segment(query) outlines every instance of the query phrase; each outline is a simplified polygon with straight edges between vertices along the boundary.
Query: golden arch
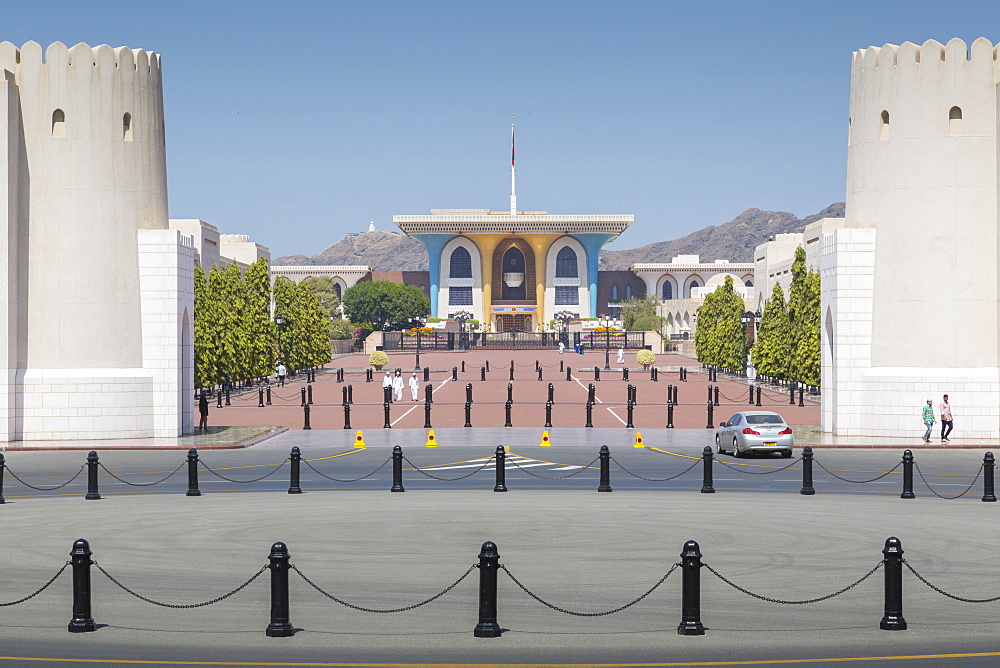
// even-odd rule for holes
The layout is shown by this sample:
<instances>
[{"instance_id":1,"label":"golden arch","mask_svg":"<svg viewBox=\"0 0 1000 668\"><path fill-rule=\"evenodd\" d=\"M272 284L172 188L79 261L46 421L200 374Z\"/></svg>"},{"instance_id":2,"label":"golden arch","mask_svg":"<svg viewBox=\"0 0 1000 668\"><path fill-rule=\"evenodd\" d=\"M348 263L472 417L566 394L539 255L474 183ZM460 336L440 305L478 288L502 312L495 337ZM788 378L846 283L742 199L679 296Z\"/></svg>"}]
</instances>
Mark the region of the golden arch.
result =
<instances>
[{"instance_id":1,"label":"golden arch","mask_svg":"<svg viewBox=\"0 0 1000 668\"><path fill-rule=\"evenodd\" d=\"M524 269L525 301L536 302L536 279L535 256L531 246L522 238L509 238L500 242L494 250L492 261L492 284L495 290L494 303L503 301L496 298L496 294L502 294L503 276L503 258L506 252L512 248L519 250L524 256Z\"/></svg>"}]
</instances>

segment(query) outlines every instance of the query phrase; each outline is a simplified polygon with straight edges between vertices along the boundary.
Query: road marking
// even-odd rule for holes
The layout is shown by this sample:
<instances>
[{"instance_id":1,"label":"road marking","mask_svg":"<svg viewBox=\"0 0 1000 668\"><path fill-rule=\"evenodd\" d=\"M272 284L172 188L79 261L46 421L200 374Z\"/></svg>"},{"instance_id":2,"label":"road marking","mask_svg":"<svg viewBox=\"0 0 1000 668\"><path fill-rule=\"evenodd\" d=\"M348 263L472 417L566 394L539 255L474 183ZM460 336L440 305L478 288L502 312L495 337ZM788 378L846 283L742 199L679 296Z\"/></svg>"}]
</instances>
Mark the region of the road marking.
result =
<instances>
[{"instance_id":1,"label":"road marking","mask_svg":"<svg viewBox=\"0 0 1000 668\"><path fill-rule=\"evenodd\" d=\"M589 392L589 388L582 383L576 376L571 376L583 389ZM595 398L596 402L601 403L605 403L597 397L596 392L596 385L595 388Z\"/></svg>"},{"instance_id":2,"label":"road marking","mask_svg":"<svg viewBox=\"0 0 1000 668\"><path fill-rule=\"evenodd\" d=\"M621 425L627 425L627 422L620 417L609 407L608 409L607 407L608 412L612 414L617 420L623 424Z\"/></svg>"},{"instance_id":3,"label":"road marking","mask_svg":"<svg viewBox=\"0 0 1000 668\"><path fill-rule=\"evenodd\" d=\"M392 426L396 425L399 421L403 419L414 410L420 406L418 402L417 404L413 406L394 421L389 424ZM451 377L446 377L436 388L432 389L432 396L448 382L451 380Z\"/></svg>"}]
</instances>

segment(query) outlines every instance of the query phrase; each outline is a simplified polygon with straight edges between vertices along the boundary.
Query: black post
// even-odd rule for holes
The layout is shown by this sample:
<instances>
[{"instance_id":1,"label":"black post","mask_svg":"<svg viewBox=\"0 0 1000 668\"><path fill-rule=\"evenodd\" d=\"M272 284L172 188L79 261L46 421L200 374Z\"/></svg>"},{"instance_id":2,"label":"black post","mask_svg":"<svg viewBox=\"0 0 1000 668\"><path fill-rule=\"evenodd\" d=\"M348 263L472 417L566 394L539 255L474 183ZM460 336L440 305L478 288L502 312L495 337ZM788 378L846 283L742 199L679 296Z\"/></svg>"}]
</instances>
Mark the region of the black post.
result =
<instances>
[{"instance_id":1,"label":"black post","mask_svg":"<svg viewBox=\"0 0 1000 668\"><path fill-rule=\"evenodd\" d=\"M514 373L513 362L512 360L511 365L509 371L509 381L513 381L514 379Z\"/></svg>"},{"instance_id":2,"label":"black post","mask_svg":"<svg viewBox=\"0 0 1000 668\"><path fill-rule=\"evenodd\" d=\"M366 372L365 382L373 382L373 369L367 367Z\"/></svg>"},{"instance_id":3,"label":"black post","mask_svg":"<svg viewBox=\"0 0 1000 668\"><path fill-rule=\"evenodd\" d=\"M91 605L91 586L90 569L92 552L89 547L88 541L81 538L74 542L70 553L73 578L73 591L72 618L67 630L72 633L92 632L96 630L96 624L92 616Z\"/></svg>"},{"instance_id":4,"label":"black post","mask_svg":"<svg viewBox=\"0 0 1000 668\"><path fill-rule=\"evenodd\" d=\"M679 403L678 398L679 385L675 385L674 387L673 385L673 396L672 400L675 405Z\"/></svg>"},{"instance_id":5,"label":"black post","mask_svg":"<svg viewBox=\"0 0 1000 668\"><path fill-rule=\"evenodd\" d=\"M656 367L652 367L651 370L651 380L654 382L658 382L658 368Z\"/></svg>"},{"instance_id":6,"label":"black post","mask_svg":"<svg viewBox=\"0 0 1000 668\"><path fill-rule=\"evenodd\" d=\"M984 460L983 464L984 470L984 493L981 502L997 502L995 494L994 487L995 460L992 452L987 452L984 456ZM2 457L0 457L0 503L3 503L2 496L2 470L3 468Z\"/></svg>"},{"instance_id":7,"label":"black post","mask_svg":"<svg viewBox=\"0 0 1000 668\"><path fill-rule=\"evenodd\" d=\"M348 403L348 399L347 388L345 385L343 388L342 386L342 401L343 405Z\"/></svg>"},{"instance_id":8,"label":"black post","mask_svg":"<svg viewBox=\"0 0 1000 668\"><path fill-rule=\"evenodd\" d=\"M430 368L426 366L423 369L423 381L427 383L430 379L429 375L430 373Z\"/></svg>"},{"instance_id":9,"label":"black post","mask_svg":"<svg viewBox=\"0 0 1000 668\"><path fill-rule=\"evenodd\" d=\"M471 403L467 402L465 404L465 422L464 427L472 427L471 420Z\"/></svg>"},{"instance_id":10,"label":"black post","mask_svg":"<svg viewBox=\"0 0 1000 668\"><path fill-rule=\"evenodd\" d=\"M710 403L714 403L713 400L713 386L710 384L707 389L708 393L708 402Z\"/></svg>"},{"instance_id":11,"label":"black post","mask_svg":"<svg viewBox=\"0 0 1000 668\"><path fill-rule=\"evenodd\" d=\"M306 393L306 388L304 388L306 387L300 388L300 405L304 406L307 404Z\"/></svg>"},{"instance_id":12,"label":"black post","mask_svg":"<svg viewBox=\"0 0 1000 668\"><path fill-rule=\"evenodd\" d=\"M761 401L762 389L759 385L756 389L756 399L755 406L760 407L761 405Z\"/></svg>"},{"instance_id":13,"label":"black post","mask_svg":"<svg viewBox=\"0 0 1000 668\"><path fill-rule=\"evenodd\" d=\"M391 492L405 492L402 481L402 450L400 445L395 445L392 452L393 478Z\"/></svg>"},{"instance_id":14,"label":"black post","mask_svg":"<svg viewBox=\"0 0 1000 668\"><path fill-rule=\"evenodd\" d=\"M899 538L891 537L885 541L885 546L883 550L884 586L884 615L880 623L880 630L906 630L907 626L902 609L902 583L903 551Z\"/></svg>"},{"instance_id":15,"label":"black post","mask_svg":"<svg viewBox=\"0 0 1000 668\"><path fill-rule=\"evenodd\" d=\"M666 428L674 428L673 420L674 410L674 403L668 400L667 405L667 421Z\"/></svg>"},{"instance_id":16,"label":"black post","mask_svg":"<svg viewBox=\"0 0 1000 668\"><path fill-rule=\"evenodd\" d=\"M600 478L598 492L611 492L613 491L610 485L610 471L609 467L610 453L607 445L602 445L599 452L600 464Z\"/></svg>"},{"instance_id":17,"label":"black post","mask_svg":"<svg viewBox=\"0 0 1000 668\"><path fill-rule=\"evenodd\" d=\"M199 456L196 448L190 448L187 455L188 471L188 488L185 496L200 496L201 494L199 487L198 470Z\"/></svg>"},{"instance_id":18,"label":"black post","mask_svg":"<svg viewBox=\"0 0 1000 668\"><path fill-rule=\"evenodd\" d=\"M418 335L418 348L415 355L415 365L414 370L421 370L420 360L419 337L419 332Z\"/></svg>"},{"instance_id":19,"label":"black post","mask_svg":"<svg viewBox=\"0 0 1000 668\"><path fill-rule=\"evenodd\" d=\"M804 404L804 387L800 387L798 391L798 406L803 408Z\"/></svg>"},{"instance_id":20,"label":"black post","mask_svg":"<svg viewBox=\"0 0 1000 668\"><path fill-rule=\"evenodd\" d=\"M686 368L682 367L681 366L679 376L679 380L683 382L687 382L687 373Z\"/></svg>"},{"instance_id":21,"label":"black post","mask_svg":"<svg viewBox=\"0 0 1000 668\"><path fill-rule=\"evenodd\" d=\"M218 389L217 400L217 405L216 407L220 409L223 408L223 392L221 384Z\"/></svg>"},{"instance_id":22,"label":"black post","mask_svg":"<svg viewBox=\"0 0 1000 668\"><path fill-rule=\"evenodd\" d=\"M900 498L905 499L912 499L916 497L913 491L913 464L914 458L910 449L905 450L902 458L903 466L903 490Z\"/></svg>"},{"instance_id":23,"label":"black post","mask_svg":"<svg viewBox=\"0 0 1000 668\"><path fill-rule=\"evenodd\" d=\"M708 412L706 429L713 429L714 427L713 420L714 422L714 405L710 400L707 404L707 414Z\"/></svg>"},{"instance_id":24,"label":"black post","mask_svg":"<svg viewBox=\"0 0 1000 668\"><path fill-rule=\"evenodd\" d=\"M225 405L227 406L231 406L231 388L227 385L225 392Z\"/></svg>"},{"instance_id":25,"label":"black post","mask_svg":"<svg viewBox=\"0 0 1000 668\"><path fill-rule=\"evenodd\" d=\"M384 409L384 424L383 428L387 429L391 428L390 413L390 403L385 401L383 405Z\"/></svg>"},{"instance_id":26,"label":"black post","mask_svg":"<svg viewBox=\"0 0 1000 668\"><path fill-rule=\"evenodd\" d=\"M353 385L348 383L347 388L347 403L349 404L353 404Z\"/></svg>"},{"instance_id":27,"label":"black post","mask_svg":"<svg viewBox=\"0 0 1000 668\"><path fill-rule=\"evenodd\" d=\"M461 362L461 369L462 373L465 373L466 369L465 368L465 362L463 359Z\"/></svg>"},{"instance_id":28,"label":"black post","mask_svg":"<svg viewBox=\"0 0 1000 668\"><path fill-rule=\"evenodd\" d=\"M802 458L802 486L800 490L800 495L815 495L815 490L813 484L813 451L810 446L806 446L803 451Z\"/></svg>"},{"instance_id":29,"label":"black post","mask_svg":"<svg viewBox=\"0 0 1000 668\"><path fill-rule=\"evenodd\" d=\"M682 577L682 620L677 629L679 635L695 636L705 634L705 629L700 620L700 572L702 555L697 541L689 540L684 545L680 554Z\"/></svg>"},{"instance_id":30,"label":"black post","mask_svg":"<svg viewBox=\"0 0 1000 668\"><path fill-rule=\"evenodd\" d=\"M566 366L568 367L565 368L566 378L567 381L571 381L572 379L571 375L572 371L571 367Z\"/></svg>"},{"instance_id":31,"label":"black post","mask_svg":"<svg viewBox=\"0 0 1000 668\"><path fill-rule=\"evenodd\" d=\"M795 402L795 396L796 384L793 382L789 382L789 405L793 405Z\"/></svg>"},{"instance_id":32,"label":"black post","mask_svg":"<svg viewBox=\"0 0 1000 668\"><path fill-rule=\"evenodd\" d=\"M509 382L507 388L507 397L506 401L511 403L513 402L513 398L512 394L513 390L513 384Z\"/></svg>"},{"instance_id":33,"label":"black post","mask_svg":"<svg viewBox=\"0 0 1000 668\"><path fill-rule=\"evenodd\" d=\"M560 373L564 371L564 363L561 359L560 362L560 370L559 368Z\"/></svg>"},{"instance_id":34,"label":"black post","mask_svg":"<svg viewBox=\"0 0 1000 668\"><path fill-rule=\"evenodd\" d=\"M512 402L508 400L505 404L505 427L512 427L511 410Z\"/></svg>"},{"instance_id":35,"label":"black post","mask_svg":"<svg viewBox=\"0 0 1000 668\"><path fill-rule=\"evenodd\" d=\"M102 498L99 492L98 483L98 471L97 471L99 460L97 453L93 450L87 455L88 478L88 489L84 500L99 500Z\"/></svg>"},{"instance_id":36,"label":"black post","mask_svg":"<svg viewBox=\"0 0 1000 668\"><path fill-rule=\"evenodd\" d=\"M453 366L452 371L452 381L457 381L458 368Z\"/></svg>"},{"instance_id":37,"label":"black post","mask_svg":"<svg viewBox=\"0 0 1000 668\"><path fill-rule=\"evenodd\" d=\"M345 368L342 367L338 368L337 377L337 382L344 382L344 369Z\"/></svg>"},{"instance_id":38,"label":"black post","mask_svg":"<svg viewBox=\"0 0 1000 668\"><path fill-rule=\"evenodd\" d=\"M5 500L3 496L3 486L5 467L5 462L4 455L0 452L0 505L5 504Z\"/></svg>"},{"instance_id":39,"label":"black post","mask_svg":"<svg viewBox=\"0 0 1000 668\"><path fill-rule=\"evenodd\" d=\"M627 367L623 367L622 370L622 380L624 381L628 381L629 379L629 371Z\"/></svg>"},{"instance_id":40,"label":"black post","mask_svg":"<svg viewBox=\"0 0 1000 668\"><path fill-rule=\"evenodd\" d=\"M313 404L313 389L311 384L308 384L306 390L307 388L307 404Z\"/></svg>"},{"instance_id":41,"label":"black post","mask_svg":"<svg viewBox=\"0 0 1000 668\"><path fill-rule=\"evenodd\" d=\"M748 405L752 406L754 402L754 388L753 383L749 384L749 392Z\"/></svg>"},{"instance_id":42,"label":"black post","mask_svg":"<svg viewBox=\"0 0 1000 668\"><path fill-rule=\"evenodd\" d=\"M547 401L554 404L554 387L553 383L548 383L548 392Z\"/></svg>"},{"instance_id":43,"label":"black post","mask_svg":"<svg viewBox=\"0 0 1000 668\"><path fill-rule=\"evenodd\" d=\"M433 403L433 391L432 386L429 384L425 386L425 403Z\"/></svg>"},{"instance_id":44,"label":"black post","mask_svg":"<svg viewBox=\"0 0 1000 668\"><path fill-rule=\"evenodd\" d=\"M481 381L485 381L486 379L486 373L485 366L481 366Z\"/></svg>"},{"instance_id":45,"label":"black post","mask_svg":"<svg viewBox=\"0 0 1000 668\"><path fill-rule=\"evenodd\" d=\"M344 429L348 430L352 428L351 424L350 415L351 408L349 403L343 403L344 417Z\"/></svg>"},{"instance_id":46,"label":"black post","mask_svg":"<svg viewBox=\"0 0 1000 668\"><path fill-rule=\"evenodd\" d=\"M504 447L502 445L497 446L495 455L496 459L495 487L493 492L507 492L508 490L505 484L505 452Z\"/></svg>"},{"instance_id":47,"label":"black post","mask_svg":"<svg viewBox=\"0 0 1000 668\"><path fill-rule=\"evenodd\" d=\"M594 367L595 381L600 381L600 368L596 366Z\"/></svg>"},{"instance_id":48,"label":"black post","mask_svg":"<svg viewBox=\"0 0 1000 668\"><path fill-rule=\"evenodd\" d=\"M304 423L303 430L311 430L310 419L310 415L311 409L310 405L307 403L303 405L304 419Z\"/></svg>"},{"instance_id":49,"label":"black post","mask_svg":"<svg viewBox=\"0 0 1000 668\"><path fill-rule=\"evenodd\" d=\"M626 428L634 428L633 420L633 416L634 404L630 399L627 403L627 421Z\"/></svg>"},{"instance_id":50,"label":"black post","mask_svg":"<svg viewBox=\"0 0 1000 668\"><path fill-rule=\"evenodd\" d=\"M711 447L705 446L702 457L703 457L703 485L701 489L701 493L716 493L713 484L713 473L712 469L713 455Z\"/></svg>"},{"instance_id":51,"label":"black post","mask_svg":"<svg viewBox=\"0 0 1000 668\"><path fill-rule=\"evenodd\" d=\"M596 396L595 398L596 389L593 383L589 383L588 386L588 397L587 401L592 404L596 402Z\"/></svg>"},{"instance_id":52,"label":"black post","mask_svg":"<svg viewBox=\"0 0 1000 668\"><path fill-rule=\"evenodd\" d=\"M479 603L479 621L474 630L474 637L492 638L501 636L502 631L497 621L497 578L499 567L499 556L497 547L491 540L483 543L479 557L480 584Z\"/></svg>"},{"instance_id":53,"label":"black post","mask_svg":"<svg viewBox=\"0 0 1000 668\"><path fill-rule=\"evenodd\" d=\"M268 567L271 572L271 603L270 622L266 629L266 637L288 637L294 635L295 631L290 622L289 594L288 579L290 556L286 545L282 542L275 542L268 557L269 561Z\"/></svg>"},{"instance_id":54,"label":"black post","mask_svg":"<svg viewBox=\"0 0 1000 668\"><path fill-rule=\"evenodd\" d=\"M466 403L473 403L473 387L471 383L468 383L466 387Z\"/></svg>"},{"instance_id":55,"label":"black post","mask_svg":"<svg viewBox=\"0 0 1000 668\"><path fill-rule=\"evenodd\" d=\"M551 419L553 402L547 401L545 406L546 410L545 417L545 427L550 428L552 427Z\"/></svg>"},{"instance_id":56,"label":"black post","mask_svg":"<svg viewBox=\"0 0 1000 668\"><path fill-rule=\"evenodd\" d=\"M540 366L537 370L537 378L538 382L543 380L543 371L541 367Z\"/></svg>"},{"instance_id":57,"label":"black post","mask_svg":"<svg viewBox=\"0 0 1000 668\"><path fill-rule=\"evenodd\" d=\"M268 405L272 405L271 391L271 387L269 383L266 388L266 399L265 404Z\"/></svg>"},{"instance_id":58,"label":"black post","mask_svg":"<svg viewBox=\"0 0 1000 668\"><path fill-rule=\"evenodd\" d=\"M541 368L540 364L538 360L535 360L535 370L537 371Z\"/></svg>"},{"instance_id":59,"label":"black post","mask_svg":"<svg viewBox=\"0 0 1000 668\"><path fill-rule=\"evenodd\" d=\"M300 485L300 469L301 455L300 450L297 446L291 447L290 458L290 485L288 489L288 494L301 494L302 492Z\"/></svg>"},{"instance_id":60,"label":"black post","mask_svg":"<svg viewBox=\"0 0 1000 668\"><path fill-rule=\"evenodd\" d=\"M490 372L490 367L489 360L486 360L485 363L486 371L489 372Z\"/></svg>"},{"instance_id":61,"label":"black post","mask_svg":"<svg viewBox=\"0 0 1000 668\"><path fill-rule=\"evenodd\" d=\"M675 387L671 384L668 384L667 393L667 401L668 403L673 401L673 387Z\"/></svg>"},{"instance_id":62,"label":"black post","mask_svg":"<svg viewBox=\"0 0 1000 668\"><path fill-rule=\"evenodd\" d=\"M425 420L424 429L432 429L431 420L431 403L425 401L424 410L425 416Z\"/></svg>"},{"instance_id":63,"label":"black post","mask_svg":"<svg viewBox=\"0 0 1000 668\"><path fill-rule=\"evenodd\" d=\"M264 392L263 388L259 388L258 391L258 407L264 407Z\"/></svg>"},{"instance_id":64,"label":"black post","mask_svg":"<svg viewBox=\"0 0 1000 668\"><path fill-rule=\"evenodd\" d=\"M588 401L586 405L586 420L585 427L589 428L593 427L592 419L592 415L593 403Z\"/></svg>"},{"instance_id":65,"label":"black post","mask_svg":"<svg viewBox=\"0 0 1000 668\"><path fill-rule=\"evenodd\" d=\"M715 407L720 405L719 400L719 386L715 384L714 389L714 403Z\"/></svg>"}]
</instances>

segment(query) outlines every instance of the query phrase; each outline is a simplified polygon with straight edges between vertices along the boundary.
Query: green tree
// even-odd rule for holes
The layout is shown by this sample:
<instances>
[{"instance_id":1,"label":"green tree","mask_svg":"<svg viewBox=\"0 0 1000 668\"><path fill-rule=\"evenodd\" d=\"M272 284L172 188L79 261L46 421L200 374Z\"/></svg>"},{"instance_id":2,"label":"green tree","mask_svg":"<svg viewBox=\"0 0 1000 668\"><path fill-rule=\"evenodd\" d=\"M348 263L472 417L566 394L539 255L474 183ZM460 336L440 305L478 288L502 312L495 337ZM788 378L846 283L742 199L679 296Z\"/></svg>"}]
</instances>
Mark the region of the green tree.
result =
<instances>
[{"instance_id":1,"label":"green tree","mask_svg":"<svg viewBox=\"0 0 1000 668\"><path fill-rule=\"evenodd\" d=\"M315 294L306 288L285 280L278 280L274 285L275 315L282 317L283 324L280 330L281 356L287 367L298 370L328 362L331 358L329 317L327 312L320 304Z\"/></svg>"},{"instance_id":2,"label":"green tree","mask_svg":"<svg viewBox=\"0 0 1000 668\"><path fill-rule=\"evenodd\" d=\"M268 376L273 372L275 359L274 326L270 317L271 285L269 265L264 258L260 258L248 267L244 276L244 306L241 315L241 327L245 335L241 338L244 346L245 370L248 378L258 378Z\"/></svg>"},{"instance_id":3,"label":"green tree","mask_svg":"<svg viewBox=\"0 0 1000 668\"><path fill-rule=\"evenodd\" d=\"M312 291L316 296L322 308L327 311L329 317L336 318L341 318L340 308L341 302L335 289L335 280L329 276L320 276L316 277L311 277L301 281L300 285Z\"/></svg>"},{"instance_id":4,"label":"green tree","mask_svg":"<svg viewBox=\"0 0 1000 668\"><path fill-rule=\"evenodd\" d=\"M659 304L659 300L654 296L648 296L642 299L634 298L620 302L620 317L622 321L623 328L627 331L637 331L636 322L644 318L656 318ZM653 330L658 329L655 326Z\"/></svg>"},{"instance_id":5,"label":"green tree","mask_svg":"<svg viewBox=\"0 0 1000 668\"><path fill-rule=\"evenodd\" d=\"M800 343L807 334L809 325L809 297L806 282L808 272L806 266L806 255L804 249L800 246L795 249L794 260L791 267L792 277L788 294L788 308L790 352L788 379L796 381L800 380L800 372L796 362L796 351Z\"/></svg>"},{"instance_id":6,"label":"green tree","mask_svg":"<svg viewBox=\"0 0 1000 668\"><path fill-rule=\"evenodd\" d=\"M200 388L208 387L219 382L218 373L218 352L216 344L217 334L217 322L215 314L215 304L204 269L196 263L194 273L194 359L195 387Z\"/></svg>"},{"instance_id":7,"label":"green tree","mask_svg":"<svg viewBox=\"0 0 1000 668\"><path fill-rule=\"evenodd\" d=\"M704 364L716 364L719 357L716 332L715 331L718 319L718 307L717 290L705 295L703 302L696 311L695 318L695 348L698 361Z\"/></svg>"},{"instance_id":8,"label":"green tree","mask_svg":"<svg viewBox=\"0 0 1000 668\"><path fill-rule=\"evenodd\" d=\"M793 356L793 366L795 370L795 380L811 386L819 386L821 365L820 336L821 311L820 302L820 274L816 271L808 271L802 291L805 297L798 315L796 326L798 330L798 340Z\"/></svg>"},{"instance_id":9,"label":"green tree","mask_svg":"<svg viewBox=\"0 0 1000 668\"><path fill-rule=\"evenodd\" d=\"M405 286L389 281L366 281L357 284L344 292L343 302L345 313L353 323L370 322L374 329L384 329L390 325L397 329L409 326L413 319L427 314L430 308L429 299L415 286Z\"/></svg>"},{"instance_id":10,"label":"green tree","mask_svg":"<svg viewBox=\"0 0 1000 668\"><path fill-rule=\"evenodd\" d=\"M752 360L758 374L764 376L783 380L787 379L792 350L789 329L788 314L783 291L779 283L775 283L771 296L766 302L752 352Z\"/></svg>"},{"instance_id":11,"label":"green tree","mask_svg":"<svg viewBox=\"0 0 1000 668\"><path fill-rule=\"evenodd\" d=\"M697 323L695 337L697 355L700 362L735 370L742 369L746 347L746 338L742 320L744 309L743 299L735 291L732 277L727 276L724 283L707 296L697 312Z\"/></svg>"},{"instance_id":12,"label":"green tree","mask_svg":"<svg viewBox=\"0 0 1000 668\"><path fill-rule=\"evenodd\" d=\"M210 273L209 284L216 306L214 311L217 327L217 337L219 372L220 381L225 380L227 372L231 381L248 377L246 357L247 334L241 326L244 297L243 284L238 265L234 263L222 270L213 265Z\"/></svg>"}]
</instances>

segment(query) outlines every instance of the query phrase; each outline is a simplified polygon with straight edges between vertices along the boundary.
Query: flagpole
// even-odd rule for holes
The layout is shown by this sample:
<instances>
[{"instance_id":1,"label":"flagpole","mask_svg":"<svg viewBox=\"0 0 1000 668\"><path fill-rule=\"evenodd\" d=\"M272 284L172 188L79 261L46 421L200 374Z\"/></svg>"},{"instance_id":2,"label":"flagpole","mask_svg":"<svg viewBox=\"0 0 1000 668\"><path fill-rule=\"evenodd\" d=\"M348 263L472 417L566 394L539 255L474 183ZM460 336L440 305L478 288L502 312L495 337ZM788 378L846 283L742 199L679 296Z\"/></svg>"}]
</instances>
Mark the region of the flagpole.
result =
<instances>
[{"instance_id":1,"label":"flagpole","mask_svg":"<svg viewBox=\"0 0 1000 668\"><path fill-rule=\"evenodd\" d=\"M516 195L515 172L514 132L514 117L512 117L511 132L511 186L510 209L511 216L516 215Z\"/></svg>"}]
</instances>

